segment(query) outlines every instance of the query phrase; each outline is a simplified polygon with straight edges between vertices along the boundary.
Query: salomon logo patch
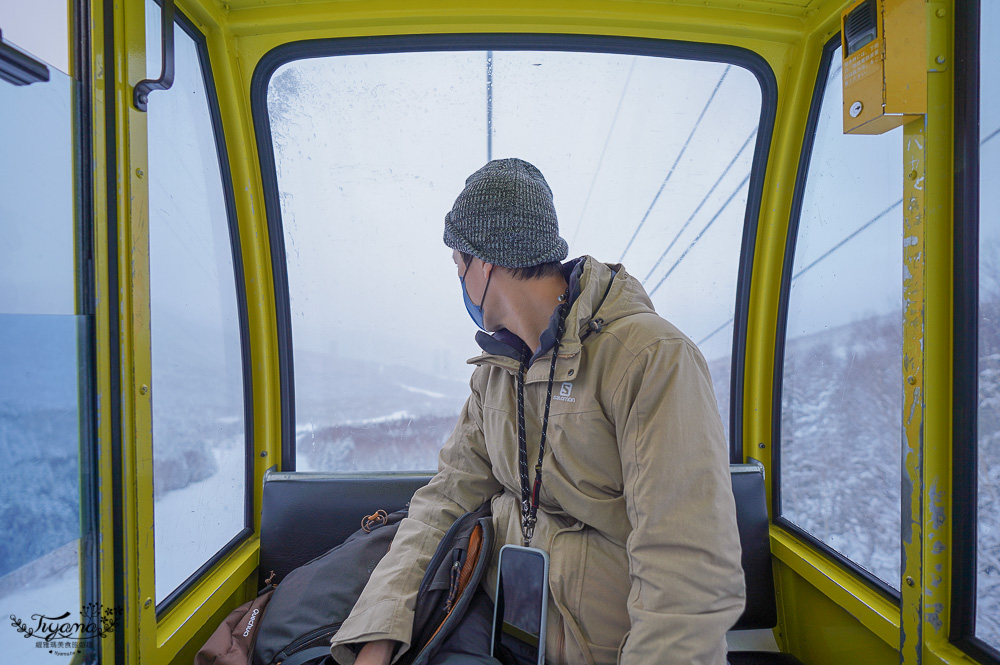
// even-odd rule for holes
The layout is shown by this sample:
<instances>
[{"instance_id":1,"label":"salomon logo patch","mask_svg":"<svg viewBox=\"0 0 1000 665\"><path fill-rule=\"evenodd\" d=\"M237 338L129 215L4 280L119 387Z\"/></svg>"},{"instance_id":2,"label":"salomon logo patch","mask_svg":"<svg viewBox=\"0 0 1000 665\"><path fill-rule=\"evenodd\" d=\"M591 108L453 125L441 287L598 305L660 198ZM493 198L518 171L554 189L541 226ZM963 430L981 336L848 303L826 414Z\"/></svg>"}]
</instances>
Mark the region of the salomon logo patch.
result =
<instances>
[{"instance_id":1,"label":"salomon logo patch","mask_svg":"<svg viewBox=\"0 0 1000 665\"><path fill-rule=\"evenodd\" d=\"M572 382L565 382L561 384L559 395L552 397L556 400L568 402L576 402L575 398L571 396L573 386Z\"/></svg>"}]
</instances>

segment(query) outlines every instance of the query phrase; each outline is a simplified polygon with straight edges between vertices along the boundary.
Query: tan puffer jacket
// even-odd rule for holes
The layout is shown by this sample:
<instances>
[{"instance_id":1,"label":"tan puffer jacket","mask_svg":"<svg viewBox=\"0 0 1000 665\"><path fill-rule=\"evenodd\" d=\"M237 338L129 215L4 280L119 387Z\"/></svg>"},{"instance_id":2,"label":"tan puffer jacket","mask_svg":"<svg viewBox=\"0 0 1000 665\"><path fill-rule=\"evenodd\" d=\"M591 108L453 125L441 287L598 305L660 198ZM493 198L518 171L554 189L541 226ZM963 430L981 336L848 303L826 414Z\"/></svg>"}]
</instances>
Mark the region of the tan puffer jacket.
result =
<instances>
[{"instance_id":1,"label":"tan puffer jacket","mask_svg":"<svg viewBox=\"0 0 1000 665\"><path fill-rule=\"evenodd\" d=\"M572 279L580 288L571 308L556 366L537 524L532 545L547 550L550 557L550 601L546 651L549 664L725 664L725 634L743 610L744 586L726 443L707 366L695 344L655 313L643 287L619 265L605 265L587 256L578 263ZM496 581L496 557L503 542L521 543L515 388L518 361L501 354L484 354L469 361L477 365L471 381L472 391L452 435L440 453L438 474L415 495L390 551L375 570L361 599L333 641L333 656L341 663L353 662L353 652L343 645L382 639L400 640L408 648L417 588L440 538L455 519L491 497L498 541L486 583L491 596ZM537 457L550 356L548 352L531 364L526 376L525 407L529 467Z\"/></svg>"}]
</instances>

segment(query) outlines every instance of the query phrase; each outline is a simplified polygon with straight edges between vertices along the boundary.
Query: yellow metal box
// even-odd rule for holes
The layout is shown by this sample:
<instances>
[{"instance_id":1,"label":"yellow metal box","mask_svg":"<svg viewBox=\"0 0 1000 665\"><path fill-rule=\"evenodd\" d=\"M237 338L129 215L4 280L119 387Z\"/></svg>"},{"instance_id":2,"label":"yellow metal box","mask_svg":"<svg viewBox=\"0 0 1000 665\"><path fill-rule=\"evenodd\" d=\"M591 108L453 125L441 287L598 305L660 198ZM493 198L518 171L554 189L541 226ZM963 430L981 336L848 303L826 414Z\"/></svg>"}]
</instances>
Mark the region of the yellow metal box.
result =
<instances>
[{"instance_id":1,"label":"yellow metal box","mask_svg":"<svg viewBox=\"0 0 1000 665\"><path fill-rule=\"evenodd\" d=\"M844 132L854 134L880 134L915 119L926 112L926 12L924 0L857 0L842 15L843 99Z\"/></svg>"}]
</instances>

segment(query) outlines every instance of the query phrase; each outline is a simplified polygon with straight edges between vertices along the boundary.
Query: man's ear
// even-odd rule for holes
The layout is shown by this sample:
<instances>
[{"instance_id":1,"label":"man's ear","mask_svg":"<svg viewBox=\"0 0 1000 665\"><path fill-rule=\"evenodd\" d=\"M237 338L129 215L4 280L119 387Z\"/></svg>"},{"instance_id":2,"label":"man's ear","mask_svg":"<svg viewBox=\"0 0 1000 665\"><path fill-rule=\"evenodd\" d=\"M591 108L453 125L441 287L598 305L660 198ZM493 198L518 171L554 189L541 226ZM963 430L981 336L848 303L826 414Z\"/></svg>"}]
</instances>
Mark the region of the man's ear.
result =
<instances>
[{"instance_id":1,"label":"man's ear","mask_svg":"<svg viewBox=\"0 0 1000 665\"><path fill-rule=\"evenodd\" d=\"M495 264L484 262L482 262L483 276L484 280L489 278L492 272L496 268Z\"/></svg>"}]
</instances>

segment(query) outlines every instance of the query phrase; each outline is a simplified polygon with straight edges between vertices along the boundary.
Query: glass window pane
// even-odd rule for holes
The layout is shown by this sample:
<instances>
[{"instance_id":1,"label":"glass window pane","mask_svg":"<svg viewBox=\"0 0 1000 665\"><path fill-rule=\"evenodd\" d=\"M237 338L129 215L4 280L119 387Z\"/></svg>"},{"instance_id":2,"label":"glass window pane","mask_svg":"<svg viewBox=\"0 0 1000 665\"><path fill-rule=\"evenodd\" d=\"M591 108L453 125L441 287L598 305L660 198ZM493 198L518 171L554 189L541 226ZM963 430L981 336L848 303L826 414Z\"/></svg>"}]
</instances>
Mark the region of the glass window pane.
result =
<instances>
[{"instance_id":1,"label":"glass window pane","mask_svg":"<svg viewBox=\"0 0 1000 665\"><path fill-rule=\"evenodd\" d=\"M436 468L436 453L450 432L467 395L471 370L464 360L479 353L448 249L442 244L443 220L468 176L490 158L521 157L539 166L552 188L563 237L570 243L570 258L588 253L608 263L621 262L645 284L657 310L699 344L711 366L724 423L729 425L729 389L735 292L749 180L762 95L756 77L738 66L642 56L552 52L480 51L358 55L297 60L280 68L271 79L268 96L287 263L293 334L297 468L346 471Z\"/></svg>"},{"instance_id":2,"label":"glass window pane","mask_svg":"<svg viewBox=\"0 0 1000 665\"><path fill-rule=\"evenodd\" d=\"M215 138L197 44L179 25L175 26L175 82L170 90L151 93L148 110L149 156L150 264L156 599L159 603L245 527L246 446L241 342L230 232ZM147 43L159 43L159 6L147 0Z\"/></svg>"},{"instance_id":3,"label":"glass window pane","mask_svg":"<svg viewBox=\"0 0 1000 665\"><path fill-rule=\"evenodd\" d=\"M874 137L842 134L841 50L833 54L813 147L796 243L788 311L783 373L780 454L781 515L898 590L900 570L900 462L902 394L902 182L902 127Z\"/></svg>"},{"instance_id":4,"label":"glass window pane","mask_svg":"<svg viewBox=\"0 0 1000 665\"><path fill-rule=\"evenodd\" d=\"M0 633L0 652L7 663L70 663L78 649L92 651L98 647L93 634L75 632L61 639L77 641L79 646L50 650L37 647L46 638L25 635L37 629L40 618L67 616L65 621L80 622L91 592L82 583L82 572L93 555L87 547L86 505L80 502L90 488L80 479L91 476L83 461L91 445L89 395L91 372L88 352L91 318L76 306L77 155L74 140L76 82L50 65L50 80L19 87L0 80L0 199L0 460L0 614L8 625Z\"/></svg>"},{"instance_id":5,"label":"glass window pane","mask_svg":"<svg viewBox=\"0 0 1000 665\"><path fill-rule=\"evenodd\" d=\"M1000 650L1000 332L1000 198L1000 190L994 185L1000 181L1000 66L1000 44L992 37L1000 33L1000 4L983 1L980 5L981 18L980 61L980 239L979 403L978 424L979 449L978 460L978 518L976 636Z\"/></svg>"}]
</instances>

